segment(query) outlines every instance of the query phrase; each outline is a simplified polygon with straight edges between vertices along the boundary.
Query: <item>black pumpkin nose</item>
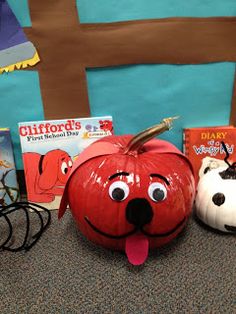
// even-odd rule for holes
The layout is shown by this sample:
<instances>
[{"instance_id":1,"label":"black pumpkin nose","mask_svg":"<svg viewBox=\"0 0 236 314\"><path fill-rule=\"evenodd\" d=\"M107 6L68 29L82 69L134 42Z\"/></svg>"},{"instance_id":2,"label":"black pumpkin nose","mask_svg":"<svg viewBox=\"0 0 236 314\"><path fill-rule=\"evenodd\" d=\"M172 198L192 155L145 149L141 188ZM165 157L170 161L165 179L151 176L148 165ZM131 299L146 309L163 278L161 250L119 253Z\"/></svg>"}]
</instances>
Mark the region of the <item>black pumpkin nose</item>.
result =
<instances>
[{"instance_id":1,"label":"black pumpkin nose","mask_svg":"<svg viewBox=\"0 0 236 314\"><path fill-rule=\"evenodd\" d=\"M152 208L150 204L147 199L141 198L136 198L131 200L130 200L126 208L126 218L128 222L138 227L142 227L146 224L150 223L153 217L153 213Z\"/></svg>"},{"instance_id":2,"label":"black pumpkin nose","mask_svg":"<svg viewBox=\"0 0 236 314\"><path fill-rule=\"evenodd\" d=\"M225 195L222 193L217 193L213 195L212 200L215 205L220 206L225 202Z\"/></svg>"}]
</instances>

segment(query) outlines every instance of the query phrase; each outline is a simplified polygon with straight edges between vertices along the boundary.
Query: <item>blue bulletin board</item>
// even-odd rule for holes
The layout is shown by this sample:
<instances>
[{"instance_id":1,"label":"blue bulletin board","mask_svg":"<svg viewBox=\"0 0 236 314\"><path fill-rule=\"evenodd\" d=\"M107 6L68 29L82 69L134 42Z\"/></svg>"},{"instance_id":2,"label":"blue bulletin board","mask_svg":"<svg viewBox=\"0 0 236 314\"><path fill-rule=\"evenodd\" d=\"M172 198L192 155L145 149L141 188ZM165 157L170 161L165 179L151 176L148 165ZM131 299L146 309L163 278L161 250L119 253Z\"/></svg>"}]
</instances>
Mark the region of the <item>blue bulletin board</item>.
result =
<instances>
[{"instance_id":1,"label":"blue bulletin board","mask_svg":"<svg viewBox=\"0 0 236 314\"><path fill-rule=\"evenodd\" d=\"M116 131L122 134L134 134L150 126L155 124L164 117L173 116L181 116L174 124L174 128L159 137L170 141L182 149L182 127L228 125L231 106L231 102L234 78L235 66L233 63L214 63L216 64L196 65L186 65L182 66L172 65L142 65L126 67L91 70L87 70L89 96L92 115L106 114L107 109L114 119L114 126Z\"/></svg>"}]
</instances>

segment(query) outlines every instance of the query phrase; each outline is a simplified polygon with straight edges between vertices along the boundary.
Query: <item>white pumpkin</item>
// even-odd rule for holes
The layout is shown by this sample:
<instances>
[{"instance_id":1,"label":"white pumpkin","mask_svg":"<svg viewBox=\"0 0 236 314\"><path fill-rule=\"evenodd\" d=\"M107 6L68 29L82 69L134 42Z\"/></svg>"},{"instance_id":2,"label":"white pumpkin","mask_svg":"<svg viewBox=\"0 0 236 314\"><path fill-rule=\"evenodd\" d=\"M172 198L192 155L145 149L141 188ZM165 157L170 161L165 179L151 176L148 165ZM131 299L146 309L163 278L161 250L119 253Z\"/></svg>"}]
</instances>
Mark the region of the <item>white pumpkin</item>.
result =
<instances>
[{"instance_id":1,"label":"white pumpkin","mask_svg":"<svg viewBox=\"0 0 236 314\"><path fill-rule=\"evenodd\" d=\"M236 175L235 169L230 168L225 162L225 166L220 166L215 168L207 167L205 173L203 171L197 186L197 192L195 202L195 206L196 214L200 220L202 220L206 224L212 227L212 228L220 230L224 232L231 232L236 233L236 176L232 175L234 172Z\"/></svg>"}]
</instances>

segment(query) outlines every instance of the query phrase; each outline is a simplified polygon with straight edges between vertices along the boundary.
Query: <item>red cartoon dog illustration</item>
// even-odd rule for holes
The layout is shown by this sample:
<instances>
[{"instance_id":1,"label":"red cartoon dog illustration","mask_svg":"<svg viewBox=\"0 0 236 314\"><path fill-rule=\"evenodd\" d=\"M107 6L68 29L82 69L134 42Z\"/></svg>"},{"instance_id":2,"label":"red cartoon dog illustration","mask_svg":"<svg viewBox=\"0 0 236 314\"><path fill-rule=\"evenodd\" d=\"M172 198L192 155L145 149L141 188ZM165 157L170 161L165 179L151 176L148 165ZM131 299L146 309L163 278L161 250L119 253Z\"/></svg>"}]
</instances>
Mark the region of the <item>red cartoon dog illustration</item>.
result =
<instances>
[{"instance_id":1,"label":"red cartoon dog illustration","mask_svg":"<svg viewBox=\"0 0 236 314\"><path fill-rule=\"evenodd\" d=\"M105 132L109 131L112 132L113 130L113 125L112 121L108 120L100 120L99 122L100 126L100 129L104 130Z\"/></svg>"},{"instance_id":2,"label":"red cartoon dog illustration","mask_svg":"<svg viewBox=\"0 0 236 314\"><path fill-rule=\"evenodd\" d=\"M72 165L72 160L70 156L64 151L59 149L55 149L46 153L45 155L41 155L37 153L29 152L23 154L23 159L24 165L28 199L29 201L42 203L46 202L50 202L54 200L56 195L62 195L64 186L71 169Z\"/></svg>"}]
</instances>

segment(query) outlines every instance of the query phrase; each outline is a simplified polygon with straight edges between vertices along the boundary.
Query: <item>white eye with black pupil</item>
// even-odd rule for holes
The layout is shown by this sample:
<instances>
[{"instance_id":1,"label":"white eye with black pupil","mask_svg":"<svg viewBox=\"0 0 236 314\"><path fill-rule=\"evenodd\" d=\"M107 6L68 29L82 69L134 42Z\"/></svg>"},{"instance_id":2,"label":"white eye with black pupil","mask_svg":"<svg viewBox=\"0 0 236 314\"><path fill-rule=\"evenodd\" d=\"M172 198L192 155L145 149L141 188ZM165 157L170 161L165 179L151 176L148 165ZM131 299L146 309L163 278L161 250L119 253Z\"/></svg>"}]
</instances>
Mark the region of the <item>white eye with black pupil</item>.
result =
<instances>
[{"instance_id":1,"label":"white eye with black pupil","mask_svg":"<svg viewBox=\"0 0 236 314\"><path fill-rule=\"evenodd\" d=\"M61 166L61 170L63 174L66 174L68 171L68 167L66 162L63 162Z\"/></svg>"},{"instance_id":2,"label":"white eye with black pupil","mask_svg":"<svg viewBox=\"0 0 236 314\"><path fill-rule=\"evenodd\" d=\"M111 198L112 199L119 202L125 200L129 194L129 188L127 184L125 182L121 181L117 181L113 183L112 183L109 188L109 195Z\"/></svg>"},{"instance_id":3,"label":"white eye with black pupil","mask_svg":"<svg viewBox=\"0 0 236 314\"><path fill-rule=\"evenodd\" d=\"M167 191L164 185L158 182L156 182L149 185L148 192L149 196L154 202L158 202L162 201L166 198L167 194Z\"/></svg>"}]
</instances>

